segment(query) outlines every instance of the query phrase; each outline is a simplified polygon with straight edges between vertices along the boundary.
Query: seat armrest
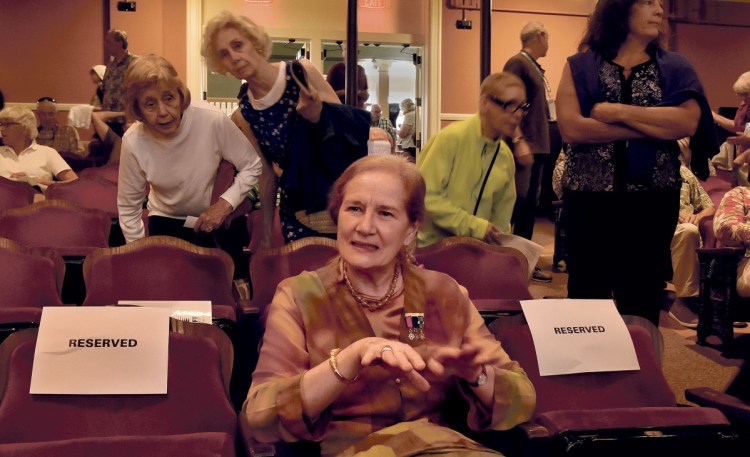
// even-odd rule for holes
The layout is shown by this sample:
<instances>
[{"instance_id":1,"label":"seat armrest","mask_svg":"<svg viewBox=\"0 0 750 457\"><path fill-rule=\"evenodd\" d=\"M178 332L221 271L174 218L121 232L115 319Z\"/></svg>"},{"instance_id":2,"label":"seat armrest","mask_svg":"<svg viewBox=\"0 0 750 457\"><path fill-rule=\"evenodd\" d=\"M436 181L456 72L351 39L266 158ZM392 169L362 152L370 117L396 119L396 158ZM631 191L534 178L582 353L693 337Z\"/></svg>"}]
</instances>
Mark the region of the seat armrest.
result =
<instances>
[{"instance_id":1,"label":"seat armrest","mask_svg":"<svg viewBox=\"0 0 750 457\"><path fill-rule=\"evenodd\" d=\"M721 411L733 423L746 425L750 425L750 404L738 398L708 387L685 389L685 395L687 400L701 406L715 408Z\"/></svg>"},{"instance_id":2,"label":"seat armrest","mask_svg":"<svg viewBox=\"0 0 750 457\"><path fill-rule=\"evenodd\" d=\"M550 434L548 429L542 425L532 421L528 421L518 425L518 428L524 432L525 436L529 439L540 439L549 438Z\"/></svg>"},{"instance_id":3,"label":"seat armrest","mask_svg":"<svg viewBox=\"0 0 750 457\"><path fill-rule=\"evenodd\" d=\"M745 248L737 247L717 247L713 248L700 248L695 251L700 255L706 255L719 257L720 256L733 256L744 255L745 251Z\"/></svg>"}]
</instances>

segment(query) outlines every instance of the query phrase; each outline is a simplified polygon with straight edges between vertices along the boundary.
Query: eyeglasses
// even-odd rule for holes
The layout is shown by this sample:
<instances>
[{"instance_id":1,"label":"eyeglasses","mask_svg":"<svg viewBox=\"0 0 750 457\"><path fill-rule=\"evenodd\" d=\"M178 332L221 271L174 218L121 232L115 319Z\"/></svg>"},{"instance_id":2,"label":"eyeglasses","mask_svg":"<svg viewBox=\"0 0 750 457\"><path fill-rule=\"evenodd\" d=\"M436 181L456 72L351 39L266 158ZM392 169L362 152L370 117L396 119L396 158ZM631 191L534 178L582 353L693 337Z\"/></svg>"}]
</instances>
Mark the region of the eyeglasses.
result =
<instances>
[{"instance_id":1,"label":"eyeglasses","mask_svg":"<svg viewBox=\"0 0 750 457\"><path fill-rule=\"evenodd\" d=\"M42 103L40 102L48 101L53 103L57 103L55 99L51 97L45 96L46 97L42 97L37 100L37 103Z\"/></svg>"},{"instance_id":2,"label":"eyeglasses","mask_svg":"<svg viewBox=\"0 0 750 457\"><path fill-rule=\"evenodd\" d=\"M0 121L0 128L3 127L9 127L14 125L18 125L20 124L19 122L7 121Z\"/></svg>"},{"instance_id":3,"label":"eyeglasses","mask_svg":"<svg viewBox=\"0 0 750 457\"><path fill-rule=\"evenodd\" d=\"M530 104L526 102L522 103L519 103L513 100L509 101L504 101L499 99L492 95L486 94L486 98L499 107L504 111L509 114L513 114L520 110L524 116L529 112L530 108Z\"/></svg>"}]
</instances>

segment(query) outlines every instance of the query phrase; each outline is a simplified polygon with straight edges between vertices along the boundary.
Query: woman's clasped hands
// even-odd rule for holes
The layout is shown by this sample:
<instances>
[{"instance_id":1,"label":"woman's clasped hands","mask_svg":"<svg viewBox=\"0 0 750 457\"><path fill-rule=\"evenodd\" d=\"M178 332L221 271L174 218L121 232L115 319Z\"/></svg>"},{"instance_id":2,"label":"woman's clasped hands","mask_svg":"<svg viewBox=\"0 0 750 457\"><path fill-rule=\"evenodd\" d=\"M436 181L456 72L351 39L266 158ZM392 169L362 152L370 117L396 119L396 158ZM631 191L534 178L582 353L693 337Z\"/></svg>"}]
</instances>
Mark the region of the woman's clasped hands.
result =
<instances>
[{"instance_id":1,"label":"woman's clasped hands","mask_svg":"<svg viewBox=\"0 0 750 457\"><path fill-rule=\"evenodd\" d=\"M404 378L414 385L419 391L426 392L430 389L430 381L443 380L454 375L471 383L475 382L483 370L483 365L496 365L502 362L501 354L487 350L484 346L470 342L466 342L459 348L436 346L428 346L423 350L418 351L413 347L403 343L376 337L370 337L355 342L350 347L358 351L361 367L380 366L394 374Z\"/></svg>"}]
</instances>

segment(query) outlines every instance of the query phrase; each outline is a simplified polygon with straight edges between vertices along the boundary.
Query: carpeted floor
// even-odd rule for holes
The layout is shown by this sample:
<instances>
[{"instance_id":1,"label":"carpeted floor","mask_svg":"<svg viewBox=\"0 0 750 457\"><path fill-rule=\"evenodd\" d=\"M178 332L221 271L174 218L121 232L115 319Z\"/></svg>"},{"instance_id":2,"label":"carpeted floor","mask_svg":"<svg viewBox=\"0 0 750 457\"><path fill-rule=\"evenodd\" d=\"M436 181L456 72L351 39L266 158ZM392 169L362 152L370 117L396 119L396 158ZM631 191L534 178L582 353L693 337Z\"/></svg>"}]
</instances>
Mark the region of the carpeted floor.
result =
<instances>
[{"instance_id":1,"label":"carpeted floor","mask_svg":"<svg viewBox=\"0 0 750 457\"><path fill-rule=\"evenodd\" d=\"M687 405L684 395L684 389L692 387L710 387L723 391L733 378L742 362L741 359L724 357L717 348L696 345L696 330L685 329L671 319L667 314L670 304L667 299L660 320L660 331L664 340L663 368L664 374L674 393L678 403ZM538 265L545 271L552 274L553 280L549 283L530 281L529 288L534 298L556 297L567 297L567 275L552 266L552 260L554 245L554 223L546 218L537 218L533 240L543 246L542 256ZM750 348L750 328L735 330L735 340L739 349L737 353L750 354L745 348Z\"/></svg>"}]
</instances>

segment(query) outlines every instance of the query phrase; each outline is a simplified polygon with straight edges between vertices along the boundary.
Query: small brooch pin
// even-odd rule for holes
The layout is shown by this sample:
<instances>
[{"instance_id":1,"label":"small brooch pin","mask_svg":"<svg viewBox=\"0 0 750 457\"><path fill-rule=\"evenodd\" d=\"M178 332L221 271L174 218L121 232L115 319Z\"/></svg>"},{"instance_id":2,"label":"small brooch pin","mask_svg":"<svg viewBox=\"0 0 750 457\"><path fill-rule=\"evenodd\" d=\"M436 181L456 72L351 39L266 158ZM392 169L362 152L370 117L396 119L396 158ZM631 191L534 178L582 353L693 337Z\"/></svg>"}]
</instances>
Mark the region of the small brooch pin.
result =
<instances>
[{"instance_id":1,"label":"small brooch pin","mask_svg":"<svg viewBox=\"0 0 750 457\"><path fill-rule=\"evenodd\" d=\"M408 330L409 334L408 336L409 340L425 340L425 324L424 313L405 313L405 320Z\"/></svg>"}]
</instances>

